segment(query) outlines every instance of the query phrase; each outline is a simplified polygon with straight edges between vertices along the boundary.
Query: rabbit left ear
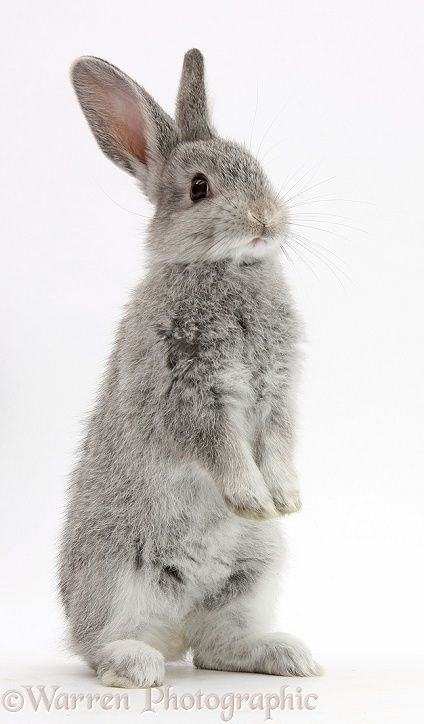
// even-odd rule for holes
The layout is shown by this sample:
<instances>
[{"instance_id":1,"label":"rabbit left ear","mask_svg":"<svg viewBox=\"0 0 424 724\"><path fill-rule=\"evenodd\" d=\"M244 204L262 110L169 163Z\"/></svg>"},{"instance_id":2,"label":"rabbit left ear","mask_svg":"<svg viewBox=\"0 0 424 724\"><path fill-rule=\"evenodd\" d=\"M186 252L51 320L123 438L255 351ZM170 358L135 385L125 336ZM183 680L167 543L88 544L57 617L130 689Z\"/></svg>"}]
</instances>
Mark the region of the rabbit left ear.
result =
<instances>
[{"instance_id":1,"label":"rabbit left ear","mask_svg":"<svg viewBox=\"0 0 424 724\"><path fill-rule=\"evenodd\" d=\"M214 134L210 123L207 102L204 74L204 62L202 54L196 49L191 49L185 54L176 107L176 122L183 141L210 140Z\"/></svg>"},{"instance_id":2,"label":"rabbit left ear","mask_svg":"<svg viewBox=\"0 0 424 724\"><path fill-rule=\"evenodd\" d=\"M155 196L155 181L165 160L178 142L179 136L174 121L167 115L147 92L120 70L103 60L93 57L82 57L73 64L71 72L72 81L80 104L98 144L106 155L119 166L136 177L141 181L145 191L152 201Z\"/></svg>"}]
</instances>

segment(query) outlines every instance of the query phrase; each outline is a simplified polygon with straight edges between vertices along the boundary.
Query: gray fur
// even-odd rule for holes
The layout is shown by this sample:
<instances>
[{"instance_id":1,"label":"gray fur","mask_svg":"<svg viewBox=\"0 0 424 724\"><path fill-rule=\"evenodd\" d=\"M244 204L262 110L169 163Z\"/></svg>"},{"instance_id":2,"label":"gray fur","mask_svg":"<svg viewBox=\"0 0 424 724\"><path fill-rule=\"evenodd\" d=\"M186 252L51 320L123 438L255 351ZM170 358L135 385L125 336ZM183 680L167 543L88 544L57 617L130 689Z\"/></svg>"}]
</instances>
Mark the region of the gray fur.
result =
<instances>
[{"instance_id":1,"label":"gray fur","mask_svg":"<svg viewBox=\"0 0 424 724\"><path fill-rule=\"evenodd\" d=\"M106 685L149 686L163 682L164 660L177 659L191 649L196 666L283 674L311 675L319 670L304 644L286 634L266 635L282 550L276 515L300 509L293 459L294 429L294 389L298 368L298 323L278 256L287 223L287 213L255 159L239 145L216 138L181 141L190 125L185 118L188 82L200 80L186 68L193 61L204 73L200 52L191 50L184 67L178 129L144 100L140 105L142 134L149 126L147 163L143 183L157 203L147 238L149 261L147 274L134 292L120 327L70 486L68 507L60 554L60 592L70 626L71 647L93 666ZM79 98L102 148L115 159L127 157L110 125L99 127L96 95L91 88L88 106L83 70L77 70ZM196 172L208 177L211 196L195 204L190 199L190 183ZM82 59L81 66L96 67L97 76L105 83L112 67L97 59Z\"/></svg>"},{"instance_id":2,"label":"gray fur","mask_svg":"<svg viewBox=\"0 0 424 724\"><path fill-rule=\"evenodd\" d=\"M204 76L204 64L203 57L197 49L192 49L185 54L176 107L176 121L183 141L211 140L213 133L209 118Z\"/></svg>"}]
</instances>

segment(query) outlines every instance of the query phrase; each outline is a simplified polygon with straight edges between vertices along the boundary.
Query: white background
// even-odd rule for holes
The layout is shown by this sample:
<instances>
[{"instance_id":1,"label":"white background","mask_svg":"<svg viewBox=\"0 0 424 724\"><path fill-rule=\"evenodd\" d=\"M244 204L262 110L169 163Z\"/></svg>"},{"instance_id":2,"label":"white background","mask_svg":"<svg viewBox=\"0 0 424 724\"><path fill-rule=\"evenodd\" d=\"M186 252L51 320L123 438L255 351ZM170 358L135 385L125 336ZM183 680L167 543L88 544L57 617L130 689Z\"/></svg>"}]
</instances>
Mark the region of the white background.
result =
<instances>
[{"instance_id":1,"label":"white background","mask_svg":"<svg viewBox=\"0 0 424 724\"><path fill-rule=\"evenodd\" d=\"M65 659L60 647L63 628L54 588L54 565L65 487L84 416L90 408L123 304L142 271L142 232L151 210L128 177L107 161L94 143L68 81L68 65L79 54L103 56L136 78L172 113L183 53L194 45L205 53L214 122L222 134L246 142L261 159L275 186L294 198L296 221L321 229L296 228L318 246L303 262L294 252L287 272L306 325L305 370L301 393L298 462L305 504L302 513L283 522L290 550L279 605L279 627L304 637L328 672L324 678L302 684L322 697L316 711L307 715L319 721L362 721L362 711L387 722L421 709L414 688L422 659L423 449L423 128L423 7L419 0L284 0L269 2L120 2L43 0L4 4L1 27L1 343L1 661L5 680L27 683L61 683L70 690L99 689L82 664ZM278 690L281 679L202 674L205 688ZM189 670L173 675L189 692L199 683L199 674ZM314 253L324 253L337 267L331 271ZM261 712L239 717L240 721L262 721Z\"/></svg>"}]
</instances>

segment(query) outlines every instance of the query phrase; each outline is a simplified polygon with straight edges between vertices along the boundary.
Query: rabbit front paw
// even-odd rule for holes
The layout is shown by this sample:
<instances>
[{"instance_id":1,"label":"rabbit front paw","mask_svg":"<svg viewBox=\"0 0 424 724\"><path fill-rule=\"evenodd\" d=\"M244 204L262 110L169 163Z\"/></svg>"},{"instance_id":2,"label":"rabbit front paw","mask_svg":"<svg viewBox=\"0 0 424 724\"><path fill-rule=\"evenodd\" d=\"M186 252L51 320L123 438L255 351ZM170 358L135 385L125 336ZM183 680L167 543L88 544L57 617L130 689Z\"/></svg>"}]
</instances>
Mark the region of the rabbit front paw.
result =
<instances>
[{"instance_id":1,"label":"rabbit front paw","mask_svg":"<svg viewBox=\"0 0 424 724\"><path fill-rule=\"evenodd\" d=\"M274 506L272 498L261 480L263 486L249 486L245 484L241 487L231 491L226 490L224 494L224 500L226 505L232 512L241 517L254 520L264 520L276 517L279 514Z\"/></svg>"},{"instance_id":2,"label":"rabbit front paw","mask_svg":"<svg viewBox=\"0 0 424 724\"><path fill-rule=\"evenodd\" d=\"M279 511L280 514L286 515L291 513L300 511L302 506L299 489L295 488L285 489L281 488L278 490L273 489L273 500L275 508Z\"/></svg>"},{"instance_id":3,"label":"rabbit front paw","mask_svg":"<svg viewBox=\"0 0 424 724\"><path fill-rule=\"evenodd\" d=\"M265 483L273 500L274 505L278 512L284 515L299 511L301 507L300 491L298 486L296 473L291 465L287 465L284 460L269 453L263 461L261 468Z\"/></svg>"},{"instance_id":4,"label":"rabbit front paw","mask_svg":"<svg viewBox=\"0 0 424 724\"><path fill-rule=\"evenodd\" d=\"M216 480L227 508L240 517L256 520L263 520L275 517L279 514L274 506L272 496L259 469L252 458L246 457L238 461L230 460Z\"/></svg>"}]
</instances>

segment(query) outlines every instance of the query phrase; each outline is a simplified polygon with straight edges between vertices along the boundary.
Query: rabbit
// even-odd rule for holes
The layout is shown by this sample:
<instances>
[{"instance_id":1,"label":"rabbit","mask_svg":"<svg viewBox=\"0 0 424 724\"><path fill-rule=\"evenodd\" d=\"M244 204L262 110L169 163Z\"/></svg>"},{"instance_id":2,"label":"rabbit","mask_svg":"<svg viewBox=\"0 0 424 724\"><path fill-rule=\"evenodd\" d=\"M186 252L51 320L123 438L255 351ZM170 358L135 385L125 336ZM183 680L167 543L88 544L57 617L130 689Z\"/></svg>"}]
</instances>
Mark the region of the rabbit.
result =
<instances>
[{"instance_id":1,"label":"rabbit","mask_svg":"<svg viewBox=\"0 0 424 724\"><path fill-rule=\"evenodd\" d=\"M164 683L165 662L191 659L197 668L296 676L317 675L321 670L302 640L285 633L267 633L283 556L279 516L299 510L300 500L293 460L295 401L299 366L300 326L283 273L280 255L289 221L288 212L255 157L243 146L220 138L211 124L206 97L203 55L195 48L185 54L177 99L175 122L146 91L114 66L96 57L81 57L72 65L71 78L82 110L101 149L114 162L134 177L155 208L146 239L147 260L145 276L133 293L123 317L69 487L67 509L59 556L59 589L70 631L70 650L84 658L107 687L154 687Z\"/></svg>"}]
</instances>

